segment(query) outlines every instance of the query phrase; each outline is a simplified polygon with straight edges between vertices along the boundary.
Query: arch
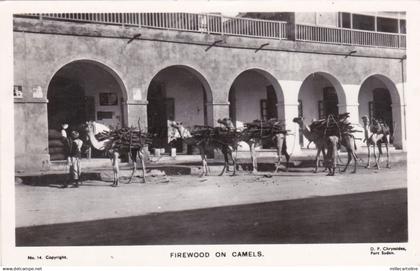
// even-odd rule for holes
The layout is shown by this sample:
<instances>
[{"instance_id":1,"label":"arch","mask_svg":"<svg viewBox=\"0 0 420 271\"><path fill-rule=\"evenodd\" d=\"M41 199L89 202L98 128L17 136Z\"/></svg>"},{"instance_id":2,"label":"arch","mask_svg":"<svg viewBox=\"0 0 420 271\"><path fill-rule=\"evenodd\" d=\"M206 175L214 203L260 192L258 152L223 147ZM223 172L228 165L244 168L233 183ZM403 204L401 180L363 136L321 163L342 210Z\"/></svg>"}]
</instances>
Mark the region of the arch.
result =
<instances>
[{"instance_id":1,"label":"arch","mask_svg":"<svg viewBox=\"0 0 420 271\"><path fill-rule=\"evenodd\" d=\"M360 95L360 91L364 85L369 79L373 79L373 78L377 79L383 83L390 92L392 103L397 105L401 105L401 98L395 83L388 77L385 75L376 73L366 76L361 82L361 86L359 92Z\"/></svg>"},{"instance_id":2,"label":"arch","mask_svg":"<svg viewBox=\"0 0 420 271\"><path fill-rule=\"evenodd\" d=\"M152 78L149 82L148 89L147 87L146 93L146 97L148 97L149 93L149 89L152 82L160 73L166 70L173 68L178 68L186 70L195 76L200 82L203 85L207 99L208 103L213 101L213 95L212 90L208 81L203 75L204 74L195 67L190 66L192 65L180 64L174 64L172 65L167 65L163 67L159 68L157 72L155 72Z\"/></svg>"},{"instance_id":3,"label":"arch","mask_svg":"<svg viewBox=\"0 0 420 271\"><path fill-rule=\"evenodd\" d=\"M69 129L78 129L79 125L86 121L93 120L115 128L127 125L127 107L125 102L127 99L127 92L125 86L120 77L113 69L102 63L94 60L86 59L80 59L74 60L63 65L51 76L48 85L46 95L48 99L47 112L47 118L48 128L50 132L49 139L49 151L51 160L59 160L64 159L64 149L60 147L59 141L53 139L60 139L53 130L60 130L63 123L69 124Z\"/></svg>"},{"instance_id":4,"label":"arch","mask_svg":"<svg viewBox=\"0 0 420 271\"><path fill-rule=\"evenodd\" d=\"M261 75L265 78L273 85L276 95L278 103L283 103L284 101L284 94L282 89L277 79L271 73L266 70L262 68L256 67L252 67L254 68L248 68L244 70L241 71L232 77L234 78L231 81L230 86L232 86L235 82L238 77L245 72L254 71Z\"/></svg>"},{"instance_id":5,"label":"arch","mask_svg":"<svg viewBox=\"0 0 420 271\"><path fill-rule=\"evenodd\" d=\"M330 73L322 71L318 71L310 74L303 80L298 94L299 116L303 117L306 124L308 124L314 119L319 119L324 118L328 115L342 113L346 110L346 104L347 104L345 92L341 84L337 78ZM307 139L303 137L302 131L299 132L299 142L301 146L307 145Z\"/></svg>"},{"instance_id":6,"label":"arch","mask_svg":"<svg viewBox=\"0 0 420 271\"><path fill-rule=\"evenodd\" d=\"M260 68L249 68L236 74L231 82L228 97L230 116L232 119L242 121L251 121L256 119L275 118L283 120L285 115L284 110L284 93L277 79L268 71ZM239 93L245 94L240 97Z\"/></svg>"},{"instance_id":7,"label":"arch","mask_svg":"<svg viewBox=\"0 0 420 271\"><path fill-rule=\"evenodd\" d=\"M187 127L192 127L196 125L213 125L213 113L212 109L213 95L209 84L204 76L198 71L190 66L184 65L171 65L163 68L156 73L150 81L146 92L148 104L147 107L148 128L149 132L157 135L150 147L153 148L164 148L165 152L169 152L171 147L168 143L168 120L174 120L182 122ZM176 146L178 151L183 153L194 151L191 149L188 150L180 144Z\"/></svg>"},{"instance_id":8,"label":"arch","mask_svg":"<svg viewBox=\"0 0 420 271\"><path fill-rule=\"evenodd\" d=\"M128 98L127 89L122 79L120 78L122 78L115 69L111 67L107 62L105 65L104 61L100 60L93 59L87 58L80 58L76 59L72 58L73 59L68 59L62 60L57 69L53 72L48 81L49 83L47 87L47 92L48 90L51 82L55 75L66 66L71 64L74 63L88 63L96 66L106 71L111 74L118 84L122 93L124 99L126 102Z\"/></svg>"},{"instance_id":9,"label":"arch","mask_svg":"<svg viewBox=\"0 0 420 271\"><path fill-rule=\"evenodd\" d=\"M393 138L392 142L396 148L403 148L403 133L404 121L401 110L401 99L397 88L394 82L386 76L382 74L373 74L366 77L362 82L358 93L359 111L359 120L365 115L371 118L380 118L389 125L393 134Z\"/></svg>"}]
</instances>

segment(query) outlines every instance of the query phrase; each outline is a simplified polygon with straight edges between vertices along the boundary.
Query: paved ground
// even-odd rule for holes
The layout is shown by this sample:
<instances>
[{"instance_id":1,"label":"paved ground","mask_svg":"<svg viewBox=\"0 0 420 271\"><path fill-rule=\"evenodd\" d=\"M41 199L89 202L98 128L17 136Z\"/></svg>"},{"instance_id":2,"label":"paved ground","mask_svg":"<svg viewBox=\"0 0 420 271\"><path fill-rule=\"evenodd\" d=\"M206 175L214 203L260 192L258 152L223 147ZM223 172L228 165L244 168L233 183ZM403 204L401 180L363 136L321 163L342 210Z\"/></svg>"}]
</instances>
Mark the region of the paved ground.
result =
<instances>
[{"instance_id":1,"label":"paved ground","mask_svg":"<svg viewBox=\"0 0 420 271\"><path fill-rule=\"evenodd\" d=\"M117 188L110 187L110 183L96 180L87 180L81 187L63 189L54 184L43 186L16 185L16 235L17 245L25 246L36 245L75 245L186 244L245 243L323 243L346 242L398 242L407 240L406 165L397 163L392 169L374 170L360 169L357 174L344 173L334 177L326 177L324 172L313 174L310 168L300 168L290 172L282 172L275 176L265 173L255 176L243 173L236 177L223 177L171 176L150 178L147 183L122 184Z\"/></svg>"}]
</instances>

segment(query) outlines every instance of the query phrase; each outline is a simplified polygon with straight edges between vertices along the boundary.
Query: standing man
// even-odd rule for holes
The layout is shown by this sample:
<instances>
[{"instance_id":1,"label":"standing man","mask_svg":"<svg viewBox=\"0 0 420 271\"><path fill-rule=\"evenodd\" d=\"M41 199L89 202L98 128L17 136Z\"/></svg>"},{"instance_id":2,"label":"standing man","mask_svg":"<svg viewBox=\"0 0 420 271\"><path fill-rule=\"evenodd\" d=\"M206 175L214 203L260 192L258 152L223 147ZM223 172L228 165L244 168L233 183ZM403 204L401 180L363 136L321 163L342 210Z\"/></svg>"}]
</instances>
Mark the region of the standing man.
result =
<instances>
[{"instance_id":1,"label":"standing man","mask_svg":"<svg viewBox=\"0 0 420 271\"><path fill-rule=\"evenodd\" d=\"M74 188L79 186L79 181L81 173L80 161L81 155L81 150L83 143L83 141L79 139L79 133L76 131L72 131L70 135L69 150L69 155L67 159L68 164L69 168L69 176L71 180L74 184ZM67 182L64 186L64 188L68 186Z\"/></svg>"}]
</instances>

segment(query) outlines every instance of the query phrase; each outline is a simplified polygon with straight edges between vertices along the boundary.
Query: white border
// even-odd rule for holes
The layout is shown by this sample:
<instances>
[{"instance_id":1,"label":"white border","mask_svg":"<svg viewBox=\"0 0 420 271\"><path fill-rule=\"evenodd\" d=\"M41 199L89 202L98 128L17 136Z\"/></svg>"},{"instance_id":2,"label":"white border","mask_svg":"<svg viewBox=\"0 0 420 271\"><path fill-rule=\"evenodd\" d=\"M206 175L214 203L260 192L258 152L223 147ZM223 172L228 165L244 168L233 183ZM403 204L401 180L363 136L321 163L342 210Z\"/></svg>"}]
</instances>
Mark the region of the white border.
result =
<instances>
[{"instance_id":1,"label":"white border","mask_svg":"<svg viewBox=\"0 0 420 271\"><path fill-rule=\"evenodd\" d=\"M420 74L419 64L420 42L420 3L416 1L268 1L142 1L116 2L108 1L78 2L74 1L64 2L53 1L49 2L42 1L32 2L16 1L18 2L0 2L0 32L1 36L0 65L0 123L1 215L1 260L3 266L48 266L101 265L105 266L128 265L188 266L195 265L226 266L268 266L272 265L293 266L299 265L310 266L352 265L400 267L420 265L420 222L420 179L417 171L420 167L419 147L415 141L419 130ZM14 207L14 152L13 99L12 95L13 79L13 51L12 14L18 12L97 12L99 10L103 12L166 11L212 12L223 11L324 11L407 11L407 38L408 42L407 79L406 90L407 96L408 172L409 226L409 244L395 244L406 247L409 252L391 256L369 256L369 248L378 244L300 245L266 245L156 246L104 247L14 247L15 216ZM215 252L221 249L228 252L238 250L264 250L265 258L219 259L206 260L188 259L170 259L168 255L172 251L202 251ZM27 260L27 255L47 255L66 255L70 260L49 262L48 259L37 263Z\"/></svg>"}]
</instances>

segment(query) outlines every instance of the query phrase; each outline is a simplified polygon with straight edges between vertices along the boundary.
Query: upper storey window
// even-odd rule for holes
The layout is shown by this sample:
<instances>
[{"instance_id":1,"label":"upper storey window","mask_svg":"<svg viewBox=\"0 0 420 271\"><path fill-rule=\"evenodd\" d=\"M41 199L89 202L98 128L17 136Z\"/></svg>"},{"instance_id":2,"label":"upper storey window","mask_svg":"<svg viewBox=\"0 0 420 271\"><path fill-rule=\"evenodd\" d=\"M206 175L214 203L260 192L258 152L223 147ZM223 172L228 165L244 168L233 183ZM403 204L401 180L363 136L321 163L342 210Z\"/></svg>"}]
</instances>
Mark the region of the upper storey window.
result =
<instances>
[{"instance_id":1,"label":"upper storey window","mask_svg":"<svg viewBox=\"0 0 420 271\"><path fill-rule=\"evenodd\" d=\"M389 17L374 16L362 14L358 14L348 13L342 12L344 13L340 13L339 21L339 25L343 28L355 29L359 30L372 31L392 33L399 33L406 34L406 19L401 19Z\"/></svg>"}]
</instances>

